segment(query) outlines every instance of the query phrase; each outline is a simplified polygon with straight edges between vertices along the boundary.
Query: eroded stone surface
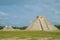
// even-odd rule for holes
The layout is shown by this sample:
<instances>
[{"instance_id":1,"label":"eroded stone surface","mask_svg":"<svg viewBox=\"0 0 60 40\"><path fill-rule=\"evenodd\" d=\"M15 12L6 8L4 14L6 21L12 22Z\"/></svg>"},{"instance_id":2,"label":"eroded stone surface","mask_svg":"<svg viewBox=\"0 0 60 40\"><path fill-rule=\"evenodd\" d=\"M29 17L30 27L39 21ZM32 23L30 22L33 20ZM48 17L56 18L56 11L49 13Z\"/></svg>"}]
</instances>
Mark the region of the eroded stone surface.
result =
<instances>
[{"instance_id":1,"label":"eroded stone surface","mask_svg":"<svg viewBox=\"0 0 60 40\"><path fill-rule=\"evenodd\" d=\"M38 16L36 20L30 25L28 27L26 30L35 30L33 31L40 30L46 31L50 31L54 30L55 31L59 29L57 28L49 22L46 20L44 16Z\"/></svg>"}]
</instances>

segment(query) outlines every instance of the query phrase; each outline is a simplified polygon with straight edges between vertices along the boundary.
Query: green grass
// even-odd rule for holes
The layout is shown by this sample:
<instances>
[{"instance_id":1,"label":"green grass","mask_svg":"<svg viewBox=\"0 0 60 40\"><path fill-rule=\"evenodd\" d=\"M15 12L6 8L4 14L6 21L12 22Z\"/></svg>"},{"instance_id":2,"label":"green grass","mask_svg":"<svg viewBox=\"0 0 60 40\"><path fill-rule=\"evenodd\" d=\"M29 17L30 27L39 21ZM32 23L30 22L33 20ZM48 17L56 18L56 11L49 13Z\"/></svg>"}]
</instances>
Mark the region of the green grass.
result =
<instances>
[{"instance_id":1,"label":"green grass","mask_svg":"<svg viewBox=\"0 0 60 40\"><path fill-rule=\"evenodd\" d=\"M48 31L50 32L46 31L48 32L42 31L0 31L0 39L3 38L10 38L14 37L23 38L31 38L35 39L33 38L45 37L51 37L56 38L60 38L60 32L58 32L60 31L56 32L51 31L53 32Z\"/></svg>"}]
</instances>

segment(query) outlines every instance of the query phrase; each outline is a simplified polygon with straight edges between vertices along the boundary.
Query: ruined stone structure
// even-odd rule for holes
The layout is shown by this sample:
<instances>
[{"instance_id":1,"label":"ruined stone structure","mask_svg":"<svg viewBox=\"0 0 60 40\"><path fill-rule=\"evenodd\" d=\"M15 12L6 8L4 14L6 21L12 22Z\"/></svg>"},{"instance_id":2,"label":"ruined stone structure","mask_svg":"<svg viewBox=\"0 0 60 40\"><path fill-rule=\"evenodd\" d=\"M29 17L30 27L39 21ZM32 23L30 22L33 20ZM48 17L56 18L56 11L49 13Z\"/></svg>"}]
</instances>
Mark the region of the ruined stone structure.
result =
<instances>
[{"instance_id":1,"label":"ruined stone structure","mask_svg":"<svg viewBox=\"0 0 60 40\"><path fill-rule=\"evenodd\" d=\"M6 26L1 30L6 31L15 30L10 26Z\"/></svg>"},{"instance_id":2,"label":"ruined stone structure","mask_svg":"<svg viewBox=\"0 0 60 40\"><path fill-rule=\"evenodd\" d=\"M0 30L3 31L20 31L20 29L13 29L13 27L11 26L6 26L2 29Z\"/></svg>"},{"instance_id":3,"label":"ruined stone structure","mask_svg":"<svg viewBox=\"0 0 60 40\"><path fill-rule=\"evenodd\" d=\"M37 16L36 20L30 25L28 27L26 30L31 30L35 31L38 30L47 31L58 30L57 28L46 20L44 16Z\"/></svg>"}]
</instances>

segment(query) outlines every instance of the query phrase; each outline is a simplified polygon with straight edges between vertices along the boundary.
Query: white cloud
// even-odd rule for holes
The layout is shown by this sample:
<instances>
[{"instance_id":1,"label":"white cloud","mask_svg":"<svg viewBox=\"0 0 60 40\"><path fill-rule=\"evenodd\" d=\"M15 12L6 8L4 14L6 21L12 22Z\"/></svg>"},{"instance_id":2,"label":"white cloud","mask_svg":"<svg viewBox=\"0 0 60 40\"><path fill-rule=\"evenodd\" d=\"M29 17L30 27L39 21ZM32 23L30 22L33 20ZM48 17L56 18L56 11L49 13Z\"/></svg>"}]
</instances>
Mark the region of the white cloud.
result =
<instances>
[{"instance_id":1,"label":"white cloud","mask_svg":"<svg viewBox=\"0 0 60 40\"><path fill-rule=\"evenodd\" d=\"M13 16L14 18L18 18L18 16Z\"/></svg>"},{"instance_id":2,"label":"white cloud","mask_svg":"<svg viewBox=\"0 0 60 40\"><path fill-rule=\"evenodd\" d=\"M5 25L4 24L6 23L1 22L1 24Z\"/></svg>"},{"instance_id":3,"label":"white cloud","mask_svg":"<svg viewBox=\"0 0 60 40\"><path fill-rule=\"evenodd\" d=\"M13 24L21 24L19 23L10 23Z\"/></svg>"},{"instance_id":4,"label":"white cloud","mask_svg":"<svg viewBox=\"0 0 60 40\"><path fill-rule=\"evenodd\" d=\"M0 11L0 16L7 16L8 14Z\"/></svg>"},{"instance_id":5,"label":"white cloud","mask_svg":"<svg viewBox=\"0 0 60 40\"><path fill-rule=\"evenodd\" d=\"M57 15L60 15L60 12L59 11L55 11L56 16Z\"/></svg>"},{"instance_id":6,"label":"white cloud","mask_svg":"<svg viewBox=\"0 0 60 40\"><path fill-rule=\"evenodd\" d=\"M35 12L40 12L44 9L43 8L37 5L24 5L24 7Z\"/></svg>"}]
</instances>

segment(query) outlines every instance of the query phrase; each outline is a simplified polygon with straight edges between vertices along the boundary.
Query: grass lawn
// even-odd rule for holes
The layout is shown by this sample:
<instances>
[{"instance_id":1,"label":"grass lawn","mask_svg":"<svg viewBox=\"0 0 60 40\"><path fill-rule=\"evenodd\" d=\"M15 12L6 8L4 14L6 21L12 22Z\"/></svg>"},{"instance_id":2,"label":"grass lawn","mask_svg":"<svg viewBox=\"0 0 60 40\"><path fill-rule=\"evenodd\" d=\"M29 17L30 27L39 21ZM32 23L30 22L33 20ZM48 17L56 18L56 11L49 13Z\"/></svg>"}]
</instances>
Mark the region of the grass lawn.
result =
<instances>
[{"instance_id":1,"label":"grass lawn","mask_svg":"<svg viewBox=\"0 0 60 40\"><path fill-rule=\"evenodd\" d=\"M50 37L55 38L59 38L60 40L60 32L59 31L57 32L51 31L53 32L48 31L50 32L46 31L48 32L44 31L0 31L0 39L5 38L11 38L16 37L24 39L25 38L33 38L31 39L40 38L45 38L46 36L46 38Z\"/></svg>"}]
</instances>

